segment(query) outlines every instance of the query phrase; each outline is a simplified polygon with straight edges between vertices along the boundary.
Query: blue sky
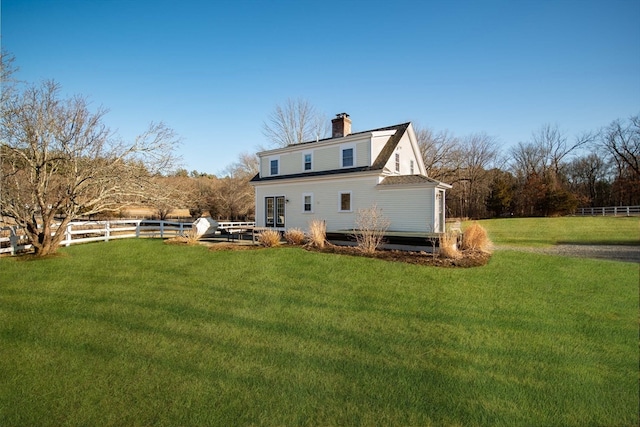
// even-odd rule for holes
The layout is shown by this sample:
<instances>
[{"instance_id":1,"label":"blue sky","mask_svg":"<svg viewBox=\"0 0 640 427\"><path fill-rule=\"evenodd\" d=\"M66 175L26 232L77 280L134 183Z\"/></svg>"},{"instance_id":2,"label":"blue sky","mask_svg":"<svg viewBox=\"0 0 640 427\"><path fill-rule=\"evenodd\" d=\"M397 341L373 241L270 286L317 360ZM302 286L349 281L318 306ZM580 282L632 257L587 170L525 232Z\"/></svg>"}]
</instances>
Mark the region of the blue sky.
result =
<instances>
[{"instance_id":1,"label":"blue sky","mask_svg":"<svg viewBox=\"0 0 640 427\"><path fill-rule=\"evenodd\" d=\"M218 174L244 151L253 152L265 141L261 126L275 106L290 98L305 98L330 118L336 113L349 112L353 121L353 132L410 121L437 131L446 129L459 136L480 131L496 137L504 149L528 138L544 124L556 124L570 136L640 113L640 0L573 1L529 0L497 1L343 1L56 0L1 0L1 46L16 57L20 79L33 82L52 78L61 84L65 93L87 95L93 103L110 109L104 121L127 140L142 132L151 121L164 121L183 137L180 149L185 169Z\"/></svg>"}]
</instances>

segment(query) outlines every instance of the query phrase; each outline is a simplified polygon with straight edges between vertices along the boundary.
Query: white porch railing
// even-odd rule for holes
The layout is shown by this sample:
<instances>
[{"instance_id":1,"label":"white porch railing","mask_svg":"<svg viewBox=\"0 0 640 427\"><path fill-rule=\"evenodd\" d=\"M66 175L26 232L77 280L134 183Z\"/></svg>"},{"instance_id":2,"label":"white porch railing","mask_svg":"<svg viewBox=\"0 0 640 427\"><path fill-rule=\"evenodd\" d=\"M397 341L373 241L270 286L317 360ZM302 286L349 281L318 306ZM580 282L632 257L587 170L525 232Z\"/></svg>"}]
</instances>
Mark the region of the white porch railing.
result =
<instances>
[{"instance_id":1,"label":"white porch railing","mask_svg":"<svg viewBox=\"0 0 640 427\"><path fill-rule=\"evenodd\" d=\"M224 231L230 233L235 233L244 232L251 229L255 228L255 222L244 222L222 221L218 221L218 231Z\"/></svg>"}]
</instances>

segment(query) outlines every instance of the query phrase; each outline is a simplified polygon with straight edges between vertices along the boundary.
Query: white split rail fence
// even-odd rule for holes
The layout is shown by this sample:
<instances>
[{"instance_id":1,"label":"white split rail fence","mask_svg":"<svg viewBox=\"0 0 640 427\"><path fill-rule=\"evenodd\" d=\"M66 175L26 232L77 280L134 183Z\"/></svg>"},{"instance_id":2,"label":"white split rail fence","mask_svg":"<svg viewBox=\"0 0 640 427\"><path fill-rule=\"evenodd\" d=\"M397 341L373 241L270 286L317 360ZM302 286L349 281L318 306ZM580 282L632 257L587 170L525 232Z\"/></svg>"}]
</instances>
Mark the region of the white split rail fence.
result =
<instances>
[{"instance_id":1,"label":"white split rail fence","mask_svg":"<svg viewBox=\"0 0 640 427\"><path fill-rule=\"evenodd\" d=\"M181 222L158 220L145 220L135 219L133 220L86 221L75 221L68 224L64 233L64 238L61 242L60 246L69 246L73 244L112 240L114 239L147 237L156 238L164 238L180 236L192 228L192 222ZM31 249L32 245L24 232L17 226L5 226L0 228L0 254L14 254ZM246 222L219 222L219 229L236 230L252 228L256 223Z\"/></svg>"},{"instance_id":2,"label":"white split rail fence","mask_svg":"<svg viewBox=\"0 0 640 427\"><path fill-rule=\"evenodd\" d=\"M636 216L640 215L640 206L613 206L609 207L594 207L578 208L575 215L586 216L606 216L610 215L615 216Z\"/></svg>"}]
</instances>

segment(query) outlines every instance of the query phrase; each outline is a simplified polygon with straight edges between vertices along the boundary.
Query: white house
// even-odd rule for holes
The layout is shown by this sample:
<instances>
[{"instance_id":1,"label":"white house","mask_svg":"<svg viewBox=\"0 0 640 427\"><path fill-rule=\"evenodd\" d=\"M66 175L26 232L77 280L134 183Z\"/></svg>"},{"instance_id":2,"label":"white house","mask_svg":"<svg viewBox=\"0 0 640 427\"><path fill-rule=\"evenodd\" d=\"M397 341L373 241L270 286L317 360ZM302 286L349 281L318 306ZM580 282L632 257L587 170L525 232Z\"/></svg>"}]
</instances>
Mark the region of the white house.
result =
<instances>
[{"instance_id":1,"label":"white house","mask_svg":"<svg viewBox=\"0 0 640 427\"><path fill-rule=\"evenodd\" d=\"M389 231L416 232L443 232L445 225L445 193L451 186L428 177L411 123L407 123L355 133L351 133L351 121L348 114L342 113L332 120L332 138L302 143L258 153L260 164L260 171L250 182L255 187L256 227L272 227L282 230L293 228L307 229L310 219L325 220L327 232L354 230L357 210L368 208L375 204L390 221Z\"/></svg>"}]
</instances>

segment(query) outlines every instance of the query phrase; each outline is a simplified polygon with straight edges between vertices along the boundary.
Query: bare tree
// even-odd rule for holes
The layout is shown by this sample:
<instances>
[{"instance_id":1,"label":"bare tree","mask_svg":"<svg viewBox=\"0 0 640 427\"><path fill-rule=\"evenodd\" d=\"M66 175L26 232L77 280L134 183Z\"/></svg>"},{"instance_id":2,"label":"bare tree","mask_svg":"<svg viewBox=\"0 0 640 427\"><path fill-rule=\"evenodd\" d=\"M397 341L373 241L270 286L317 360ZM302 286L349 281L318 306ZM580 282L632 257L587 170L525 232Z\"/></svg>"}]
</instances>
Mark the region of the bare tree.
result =
<instances>
[{"instance_id":1,"label":"bare tree","mask_svg":"<svg viewBox=\"0 0 640 427\"><path fill-rule=\"evenodd\" d=\"M273 112L269 116L267 121L263 123L263 133L273 147L285 147L289 145L310 141L328 136L328 122L324 114L320 113L309 101L300 98L298 99L289 99L282 105L276 105Z\"/></svg>"},{"instance_id":2,"label":"bare tree","mask_svg":"<svg viewBox=\"0 0 640 427\"><path fill-rule=\"evenodd\" d=\"M16 82L13 78L13 74L18 70L15 64L15 57L7 51L1 50L0 53L0 102L6 101L12 94Z\"/></svg>"},{"instance_id":3,"label":"bare tree","mask_svg":"<svg viewBox=\"0 0 640 427\"><path fill-rule=\"evenodd\" d=\"M429 128L423 128L416 126L414 127L418 145L420 149L428 176L440 180L451 183L460 167L461 155L460 148L460 140L447 130L435 133Z\"/></svg>"},{"instance_id":4,"label":"bare tree","mask_svg":"<svg viewBox=\"0 0 640 427\"><path fill-rule=\"evenodd\" d=\"M172 152L179 139L172 130L162 123L153 124L132 143L126 143L116 137L103 123L104 108L91 113L86 99L80 96L64 99L59 96L59 86L52 80L38 85L32 85L4 100L2 106L3 113L0 122L0 214L12 219L25 229L34 247L36 255L42 256L55 252L64 235L66 225L78 217L117 209L145 199L153 185L153 177L169 171L175 166L177 159Z\"/></svg>"},{"instance_id":5,"label":"bare tree","mask_svg":"<svg viewBox=\"0 0 640 427\"><path fill-rule=\"evenodd\" d=\"M617 165L619 172L627 168L635 175L636 179L640 178L640 114L632 117L626 122L618 119L613 122L601 132L600 143L612 156Z\"/></svg>"},{"instance_id":6,"label":"bare tree","mask_svg":"<svg viewBox=\"0 0 640 427\"><path fill-rule=\"evenodd\" d=\"M226 176L217 180L213 192L212 203L209 209L211 213L216 215L219 219L232 220L244 220L253 215L254 207L254 192L247 179L239 177L230 176Z\"/></svg>"},{"instance_id":7,"label":"bare tree","mask_svg":"<svg viewBox=\"0 0 640 427\"><path fill-rule=\"evenodd\" d=\"M583 206L601 206L610 204L611 190L611 163L605 157L595 153L590 154L576 158L567 166L567 176L572 191L579 199Z\"/></svg>"},{"instance_id":8,"label":"bare tree","mask_svg":"<svg viewBox=\"0 0 640 427\"><path fill-rule=\"evenodd\" d=\"M511 169L515 175L524 178L533 174L542 174L545 167L544 155L536 144L520 142L510 149L511 163Z\"/></svg>"},{"instance_id":9,"label":"bare tree","mask_svg":"<svg viewBox=\"0 0 640 427\"><path fill-rule=\"evenodd\" d=\"M258 155L247 152L241 152L238 157L238 160L231 165L227 170L227 174L235 176L242 176L247 177L250 179L254 177L259 171L259 160Z\"/></svg>"},{"instance_id":10,"label":"bare tree","mask_svg":"<svg viewBox=\"0 0 640 427\"><path fill-rule=\"evenodd\" d=\"M259 165L257 156L246 153L241 153L238 158L238 161L233 163L226 168L224 172L225 176L217 180L214 186L212 196L210 207L210 212L224 219L233 220L246 219L254 215L254 188L248 183L258 172Z\"/></svg>"},{"instance_id":11,"label":"bare tree","mask_svg":"<svg viewBox=\"0 0 640 427\"><path fill-rule=\"evenodd\" d=\"M570 160L570 155L574 154L578 149L593 141L593 134L587 133L577 136L570 142L564 133L556 126L547 124L542 126L539 130L533 133L530 141L526 143L520 143L511 150L512 163L511 167L519 182L519 190L517 200L518 210L521 214L534 215L551 215L567 213L574 209L578 202L577 198L568 191L567 170Z\"/></svg>"},{"instance_id":12,"label":"bare tree","mask_svg":"<svg viewBox=\"0 0 640 427\"><path fill-rule=\"evenodd\" d=\"M491 172L498 155L498 145L496 139L483 133L475 133L464 138L462 142L460 175L458 189L462 196L461 212L463 217L480 217L486 215L486 200L489 196L491 183Z\"/></svg>"},{"instance_id":13,"label":"bare tree","mask_svg":"<svg viewBox=\"0 0 640 427\"><path fill-rule=\"evenodd\" d=\"M539 130L533 133L531 141L527 143L520 143L511 150L514 171L525 176L534 173L547 178L555 184L562 173L564 168L568 163L568 156L594 139L593 135L588 133L578 136L570 143L565 134L555 125L545 124Z\"/></svg>"},{"instance_id":14,"label":"bare tree","mask_svg":"<svg viewBox=\"0 0 640 427\"><path fill-rule=\"evenodd\" d=\"M166 220L175 209L186 208L192 208L192 197L194 193L196 179L185 176L186 170L181 170L178 175L174 174L171 176L154 176L148 184L148 188L145 195L147 206L155 208L158 219Z\"/></svg>"}]
</instances>

